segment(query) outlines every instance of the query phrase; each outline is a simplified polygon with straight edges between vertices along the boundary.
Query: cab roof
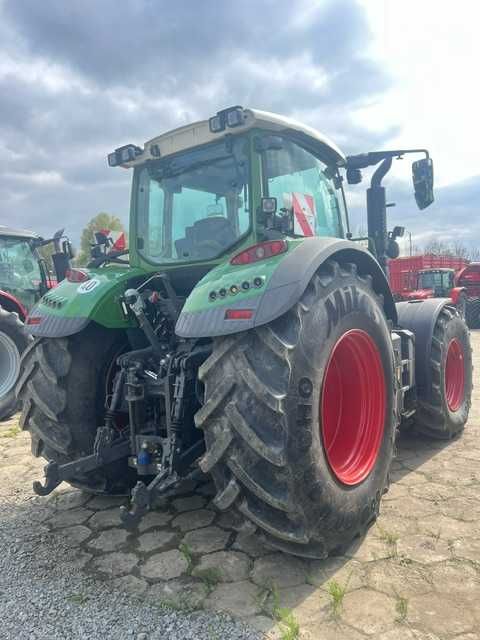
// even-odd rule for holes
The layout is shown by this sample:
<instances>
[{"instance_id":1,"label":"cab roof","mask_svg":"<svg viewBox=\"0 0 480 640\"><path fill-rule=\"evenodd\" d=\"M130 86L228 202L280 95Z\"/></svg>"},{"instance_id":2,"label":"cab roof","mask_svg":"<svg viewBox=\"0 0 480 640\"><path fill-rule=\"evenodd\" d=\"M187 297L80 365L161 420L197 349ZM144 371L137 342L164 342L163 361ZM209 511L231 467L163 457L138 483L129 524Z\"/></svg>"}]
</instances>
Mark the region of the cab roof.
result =
<instances>
[{"instance_id":1,"label":"cab roof","mask_svg":"<svg viewBox=\"0 0 480 640\"><path fill-rule=\"evenodd\" d=\"M321 152L328 163L342 165L345 161L345 155L336 145L325 136L313 128L281 115L260 110L243 108L243 123L232 128L226 127L223 131L215 133L210 130L209 120L200 121L180 127L156 137L146 142L144 146L144 150L136 159L121 165L128 168L143 163L147 160L163 157L185 150L219 140L228 135L236 135L254 128L258 128L278 133L287 133L295 136L308 148Z\"/></svg>"},{"instance_id":2,"label":"cab roof","mask_svg":"<svg viewBox=\"0 0 480 640\"><path fill-rule=\"evenodd\" d=\"M0 224L0 237L13 237L31 239L35 239L40 237L38 235L28 230L21 229L17 229L10 227L5 226Z\"/></svg>"}]
</instances>

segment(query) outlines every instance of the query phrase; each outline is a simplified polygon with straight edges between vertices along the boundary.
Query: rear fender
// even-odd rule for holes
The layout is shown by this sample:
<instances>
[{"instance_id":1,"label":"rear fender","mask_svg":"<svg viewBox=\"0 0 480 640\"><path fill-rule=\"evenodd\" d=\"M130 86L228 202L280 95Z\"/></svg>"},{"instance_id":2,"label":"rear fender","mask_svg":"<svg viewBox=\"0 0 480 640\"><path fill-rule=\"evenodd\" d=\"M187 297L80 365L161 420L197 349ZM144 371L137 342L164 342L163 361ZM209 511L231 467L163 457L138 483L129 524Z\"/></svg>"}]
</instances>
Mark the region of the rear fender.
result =
<instances>
[{"instance_id":1,"label":"rear fender","mask_svg":"<svg viewBox=\"0 0 480 640\"><path fill-rule=\"evenodd\" d=\"M122 309L120 299L129 282L134 278L145 274L142 270L130 268L122 268L108 267L101 269L87 271L90 279L80 283L76 283L64 280L44 295L40 301L33 307L28 316L26 322L29 332L36 337L58 338L72 335L81 331L92 321L110 329L127 329L135 326L133 320L124 316Z\"/></svg>"},{"instance_id":2,"label":"rear fender","mask_svg":"<svg viewBox=\"0 0 480 640\"><path fill-rule=\"evenodd\" d=\"M475 298L480 297L480 262L472 262L459 271L456 275L455 282L456 286L465 287L469 298Z\"/></svg>"},{"instance_id":3,"label":"rear fender","mask_svg":"<svg viewBox=\"0 0 480 640\"><path fill-rule=\"evenodd\" d=\"M200 281L187 299L176 326L176 333L181 337L211 337L230 334L267 324L284 314L298 302L315 273L323 263L330 259L345 263L355 263L360 274L372 276L375 291L383 296L385 313L395 325L397 318L395 304L386 276L372 254L352 241L335 238L314 237L288 242L289 248L288 253L245 266L221 265L210 272ZM225 315L227 309L247 309L252 311L252 318L240 320L226 320ZM251 288L244 292L241 287L242 282L252 282L256 277L262 279L263 283L259 289ZM209 300L209 293L227 290L223 299ZM241 290L232 296L228 293L232 285L238 286Z\"/></svg>"},{"instance_id":4,"label":"rear fender","mask_svg":"<svg viewBox=\"0 0 480 640\"><path fill-rule=\"evenodd\" d=\"M430 364L431 354L431 347L434 328L441 310L447 305L451 305L451 300L447 298L429 298L431 299L402 302L396 304L398 319L398 326L403 329L407 329L413 333L415 337L415 376L418 388L423 394L429 394L431 386Z\"/></svg>"},{"instance_id":5,"label":"rear fender","mask_svg":"<svg viewBox=\"0 0 480 640\"><path fill-rule=\"evenodd\" d=\"M0 290L0 306L7 311L12 312L16 312L21 320L24 321L27 314L27 310L23 304L14 296L6 291Z\"/></svg>"},{"instance_id":6,"label":"rear fender","mask_svg":"<svg viewBox=\"0 0 480 640\"><path fill-rule=\"evenodd\" d=\"M464 287L456 287L451 289L450 294L450 295L453 305L457 305L462 294L466 295L466 288Z\"/></svg>"},{"instance_id":7,"label":"rear fender","mask_svg":"<svg viewBox=\"0 0 480 640\"><path fill-rule=\"evenodd\" d=\"M420 289L418 290L412 291L405 294L404 297L405 300L421 300L435 297L432 289Z\"/></svg>"}]
</instances>

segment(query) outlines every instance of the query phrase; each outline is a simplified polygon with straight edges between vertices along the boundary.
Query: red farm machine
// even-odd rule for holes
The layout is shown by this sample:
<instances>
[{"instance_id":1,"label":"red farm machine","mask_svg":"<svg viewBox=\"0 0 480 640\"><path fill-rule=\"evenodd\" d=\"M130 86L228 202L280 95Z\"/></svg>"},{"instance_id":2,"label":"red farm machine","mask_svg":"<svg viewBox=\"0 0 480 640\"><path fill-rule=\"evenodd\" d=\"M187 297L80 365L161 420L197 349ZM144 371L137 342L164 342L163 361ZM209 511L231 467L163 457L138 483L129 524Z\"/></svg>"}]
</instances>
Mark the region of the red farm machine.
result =
<instances>
[{"instance_id":1,"label":"red farm machine","mask_svg":"<svg viewBox=\"0 0 480 640\"><path fill-rule=\"evenodd\" d=\"M0 226L0 419L6 419L15 411L17 404L14 390L20 369L20 361L21 355L31 339L24 329L24 322L29 311L43 295L65 277L71 255L70 243L63 235L63 229L56 233L54 237L46 240L29 231ZM52 256L54 275L49 272L46 262L39 253L40 247L54 243L54 252Z\"/></svg>"},{"instance_id":2,"label":"red farm machine","mask_svg":"<svg viewBox=\"0 0 480 640\"><path fill-rule=\"evenodd\" d=\"M480 329L480 262L471 262L455 274L455 280L458 287L464 288L466 295L466 311L465 316L467 324L471 329Z\"/></svg>"},{"instance_id":3,"label":"red farm machine","mask_svg":"<svg viewBox=\"0 0 480 640\"><path fill-rule=\"evenodd\" d=\"M397 301L420 300L437 297L450 299L461 315L465 317L470 328L480 328L480 263L469 262L467 259L455 256L428 254L397 258L389 261L389 277L392 293Z\"/></svg>"}]
</instances>

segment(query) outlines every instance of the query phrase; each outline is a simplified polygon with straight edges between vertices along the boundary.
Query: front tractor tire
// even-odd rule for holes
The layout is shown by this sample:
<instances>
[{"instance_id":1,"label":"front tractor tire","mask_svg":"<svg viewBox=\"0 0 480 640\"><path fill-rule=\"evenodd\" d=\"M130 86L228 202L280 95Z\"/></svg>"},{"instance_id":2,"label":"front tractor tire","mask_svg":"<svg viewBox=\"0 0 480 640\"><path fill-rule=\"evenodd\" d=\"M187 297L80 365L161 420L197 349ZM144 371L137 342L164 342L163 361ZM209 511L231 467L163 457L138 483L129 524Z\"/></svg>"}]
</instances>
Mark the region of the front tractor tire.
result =
<instances>
[{"instance_id":1,"label":"front tractor tire","mask_svg":"<svg viewBox=\"0 0 480 640\"><path fill-rule=\"evenodd\" d=\"M418 391L418 408L414 418L416 431L433 438L448 440L462 432L467 421L471 404L472 382L472 353L467 325L453 307L445 306L441 311L437 319L432 336L430 360L427 364L428 374L431 385Z\"/></svg>"},{"instance_id":2,"label":"front tractor tire","mask_svg":"<svg viewBox=\"0 0 480 640\"><path fill-rule=\"evenodd\" d=\"M389 470L393 455L396 430L394 360L391 336L380 297L373 291L371 277L358 275L355 264L342 265L329 261L314 276L298 304L278 320L254 330L215 340L212 354L200 368L199 375L205 386L204 404L196 416L196 425L204 430L206 452L200 462L201 469L212 474L217 490L214 502L219 509L235 508L261 531L270 546L304 557L322 558L340 551L370 526L376 519L382 494L387 490Z\"/></svg>"},{"instance_id":3,"label":"front tractor tire","mask_svg":"<svg viewBox=\"0 0 480 640\"><path fill-rule=\"evenodd\" d=\"M24 354L17 391L22 403L21 427L30 432L33 455L62 464L92 454L97 428L104 424L105 398L111 384L116 358L124 349L126 340L123 332L105 329L92 323L85 331L69 337L37 339ZM69 484L91 493L118 495L128 494L131 484L126 459L105 466L99 471L75 478Z\"/></svg>"},{"instance_id":4,"label":"front tractor tire","mask_svg":"<svg viewBox=\"0 0 480 640\"><path fill-rule=\"evenodd\" d=\"M480 329L480 298L467 298L465 314L465 318L467 325L470 329Z\"/></svg>"},{"instance_id":5,"label":"front tractor tire","mask_svg":"<svg viewBox=\"0 0 480 640\"><path fill-rule=\"evenodd\" d=\"M18 407L18 402L15 393L15 386L20 370L20 366L21 354L28 346L32 339L24 331L24 325L19 318L18 314L14 312L9 312L0 307L0 420L5 420L12 416L16 411Z\"/></svg>"}]
</instances>

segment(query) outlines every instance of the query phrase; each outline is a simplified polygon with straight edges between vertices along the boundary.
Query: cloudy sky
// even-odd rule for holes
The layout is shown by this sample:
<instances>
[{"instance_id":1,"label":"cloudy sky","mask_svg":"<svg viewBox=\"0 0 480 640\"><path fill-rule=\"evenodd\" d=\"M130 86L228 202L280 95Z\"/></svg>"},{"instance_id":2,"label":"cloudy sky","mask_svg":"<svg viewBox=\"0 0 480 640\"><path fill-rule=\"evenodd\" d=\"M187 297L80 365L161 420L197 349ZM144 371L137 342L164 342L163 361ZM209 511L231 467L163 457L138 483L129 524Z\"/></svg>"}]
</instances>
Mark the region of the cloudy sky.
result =
<instances>
[{"instance_id":1,"label":"cloudy sky","mask_svg":"<svg viewBox=\"0 0 480 640\"><path fill-rule=\"evenodd\" d=\"M101 210L128 218L130 173L106 167L106 153L123 144L143 141L175 126L209 116L226 105L243 104L294 116L326 133L349 154L394 146L429 147L434 158L437 184L435 205L419 213L410 194L408 159L398 163L389 182L389 199L398 203L391 211L391 224L405 224L419 244L432 238L460 240L480 247L480 163L478 159L479 121L480 8L469 0L422 2L418 0L201 0L121 0L0 0L0 223L30 228L46 235L63 225L76 242L86 221ZM350 194L355 225L359 224L364 192L359 186Z\"/></svg>"}]
</instances>

